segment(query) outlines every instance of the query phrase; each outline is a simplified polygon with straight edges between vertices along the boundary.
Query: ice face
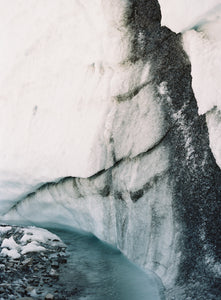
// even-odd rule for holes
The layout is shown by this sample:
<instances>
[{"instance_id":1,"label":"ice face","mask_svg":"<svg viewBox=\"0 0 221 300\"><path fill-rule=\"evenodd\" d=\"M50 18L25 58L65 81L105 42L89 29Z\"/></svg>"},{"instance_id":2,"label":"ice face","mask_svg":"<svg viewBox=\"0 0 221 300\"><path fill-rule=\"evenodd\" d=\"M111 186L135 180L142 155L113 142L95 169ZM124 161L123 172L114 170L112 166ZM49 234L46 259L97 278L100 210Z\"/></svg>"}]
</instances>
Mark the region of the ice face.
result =
<instances>
[{"instance_id":1,"label":"ice face","mask_svg":"<svg viewBox=\"0 0 221 300\"><path fill-rule=\"evenodd\" d=\"M47 2L45 8L43 1L28 2L23 0L24 5L12 7L11 2L2 8L4 32L0 36L3 40L7 35L9 43L14 45L12 53L3 47L1 57L7 57L0 80L1 89L0 132L1 136L0 153L1 221L39 224L43 226L69 226L91 232L101 239L118 247L133 261L144 268L153 270L160 276L167 287L171 287L176 281L185 282L194 277L202 278L201 270L210 277L210 270L217 266L218 216L220 209L220 172L210 151L205 117L198 114L198 108L191 85L191 57L184 52L181 36L160 25L161 15L157 1L114 1L113 7L108 1L68 1L64 3L60 1ZM208 124L214 120L208 116ZM211 262L208 268L207 261Z\"/></svg>"},{"instance_id":2,"label":"ice face","mask_svg":"<svg viewBox=\"0 0 221 300\"><path fill-rule=\"evenodd\" d=\"M6 199L14 198L42 182L51 181L64 176L79 176L86 177L102 169L105 163L103 157L97 159L91 163L91 150L108 113L109 107L112 100L112 90L116 93L118 89L113 85L114 76L119 77L120 68L119 64L127 59L129 50L126 29L123 25L122 19L127 1L116 1L115 5L110 7L105 1L94 1L90 4L86 1L66 1L65 3L49 1L45 5L44 1L24 1L15 4L10 1L6 4L1 4L1 27L5 29L0 32L0 39L5 46L0 49L1 69L0 81L1 91L0 133L1 139L0 148L1 182L6 188ZM102 152L102 144L97 151Z\"/></svg>"},{"instance_id":3,"label":"ice face","mask_svg":"<svg viewBox=\"0 0 221 300\"><path fill-rule=\"evenodd\" d=\"M23 1L23 5L15 7L10 3L1 10L5 17L2 22L7 31L0 37L7 38L13 46L13 52L6 53L8 49L2 49L2 57L9 56L4 62L5 73L0 77L2 90L1 118L1 213L10 212L2 219L24 222L32 221L40 225L55 224L65 225L92 232L101 239L116 245L134 261L146 268L157 268L160 275L165 273L164 265L171 266L173 255L164 256L159 265L151 265L158 242L151 236L142 243L155 221L151 221L152 206L161 209L165 219L161 226L172 227L171 211L154 202L157 197L154 191L149 191L148 185L143 189L148 180L143 172L148 172L152 187L155 176L154 166L160 161L157 177L167 170L167 151L163 147L156 156L136 162L136 157L155 147L165 135L170 124L166 120L162 105L154 101L154 90L149 72L150 66L148 61L137 60L132 62L131 55L134 33L130 26L126 26L125 12L130 8L130 1L118 1L110 2L104 1L81 1L53 2L53 12L49 1L45 6L42 1L30 2ZM111 188L110 171L93 180L79 178L66 180L54 188L50 185L48 194L44 184L68 176L88 177L105 169L110 169L118 162L127 159L133 160L128 165L125 161L122 167L113 169L113 188ZM168 251L174 236L173 230L166 235L160 235L157 239L165 241L162 251ZM142 21L142 14L135 15L135 25L143 28L150 25ZM171 198L167 182L161 187L165 192L164 201L170 203ZM35 210L31 208L33 202L28 200L34 196ZM140 229L144 233L137 239L137 233ZM157 12L156 23L160 22L160 14ZM140 198L144 199L140 203L133 205ZM149 248L152 252L146 262ZM142 32L138 40L142 45ZM133 240L137 241L136 250L133 245ZM142 210L143 203L148 202ZM157 1L149 1L155 5ZM41 211L41 215L33 212ZM35 192L32 196L26 195ZM10 12L9 17L5 11Z\"/></svg>"},{"instance_id":4,"label":"ice face","mask_svg":"<svg viewBox=\"0 0 221 300\"><path fill-rule=\"evenodd\" d=\"M5 71L1 73L0 82L1 89L0 131L1 140L0 147L0 192L1 211L5 211L19 199L32 192L45 182L57 181L61 178L71 176L88 177L113 164L117 160L127 156L133 156L146 150L157 142L163 133L162 123L155 124L150 119L158 119L158 113L162 115L161 108L153 103L152 90L148 85L149 78L149 64L141 61L130 62L132 43L135 34L126 22L125 14L131 5L130 1L116 1L110 5L106 2L97 0L90 4L85 1L67 1L64 5L59 1L53 3L53 12L51 12L52 1L45 4L41 1L28 2L23 0L19 6L10 2L2 7L2 28L6 29L0 33L0 38L5 47L1 48L2 67ZM136 100L131 108L126 101L135 95ZM139 24L141 16L136 16L136 24ZM112 159L114 151L116 158Z\"/></svg>"},{"instance_id":5,"label":"ice face","mask_svg":"<svg viewBox=\"0 0 221 300\"><path fill-rule=\"evenodd\" d=\"M221 142L220 144L221 138L220 128L221 98L220 82L221 72L221 37L220 33L221 29L221 4L196 23L193 29L186 31L183 35L183 39L184 47L190 57L192 68L192 84L194 92L198 105L200 114L206 114L208 128L210 139L210 145L217 163L221 168Z\"/></svg>"}]
</instances>

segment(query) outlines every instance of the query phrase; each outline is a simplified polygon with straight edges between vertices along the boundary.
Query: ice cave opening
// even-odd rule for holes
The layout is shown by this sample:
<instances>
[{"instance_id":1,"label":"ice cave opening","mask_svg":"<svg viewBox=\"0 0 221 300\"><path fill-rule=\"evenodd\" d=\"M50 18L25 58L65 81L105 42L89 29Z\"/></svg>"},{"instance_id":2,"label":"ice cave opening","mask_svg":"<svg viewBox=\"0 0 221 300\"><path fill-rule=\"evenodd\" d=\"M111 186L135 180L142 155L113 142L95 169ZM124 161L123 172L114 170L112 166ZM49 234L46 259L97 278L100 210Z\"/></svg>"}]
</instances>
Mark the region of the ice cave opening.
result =
<instances>
[{"instance_id":1,"label":"ice cave opening","mask_svg":"<svg viewBox=\"0 0 221 300\"><path fill-rule=\"evenodd\" d=\"M105 299L112 299L127 300L146 299L147 289L151 291L148 299L163 299L162 287L157 278L162 279L167 300L176 299L212 300L220 298L220 252L221 150L220 53L221 11L220 0L110 0L46 0L9 0L0 2L0 190L0 254L0 292L4 292L3 299L29 295L34 299L60 297L62 288L73 276L77 286L75 296L67 289L66 299ZM56 282L58 275L58 264L67 259L62 257L65 248L60 239L43 230L33 229L30 225L52 229L73 251L67 264L60 266L62 274L59 288ZM72 229L79 230L95 235L80 235ZM59 290L57 296L53 294L53 284ZM30 278L24 276L24 272L29 272ZM99 297L93 287L101 292ZM102 282L104 289L97 282ZM13 224L27 227L17 227Z\"/></svg>"}]
</instances>

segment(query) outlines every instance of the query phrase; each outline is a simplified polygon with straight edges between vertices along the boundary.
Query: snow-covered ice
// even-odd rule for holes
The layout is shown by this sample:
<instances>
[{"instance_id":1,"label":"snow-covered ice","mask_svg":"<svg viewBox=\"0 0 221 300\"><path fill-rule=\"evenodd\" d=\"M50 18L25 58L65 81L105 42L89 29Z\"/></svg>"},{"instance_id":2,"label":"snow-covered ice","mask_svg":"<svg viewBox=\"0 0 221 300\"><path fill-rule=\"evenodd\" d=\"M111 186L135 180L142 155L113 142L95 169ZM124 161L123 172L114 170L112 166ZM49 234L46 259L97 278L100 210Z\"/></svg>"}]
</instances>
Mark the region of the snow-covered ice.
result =
<instances>
[{"instance_id":1,"label":"snow-covered ice","mask_svg":"<svg viewBox=\"0 0 221 300\"><path fill-rule=\"evenodd\" d=\"M0 248L1 250L0 255L9 257L13 259L19 259L21 256L31 252L40 252L48 250L48 247L61 247L65 248L66 247L60 239L59 237L45 229L34 227L28 227L24 228L22 227L4 226L0 226L0 240L1 244Z\"/></svg>"}]
</instances>

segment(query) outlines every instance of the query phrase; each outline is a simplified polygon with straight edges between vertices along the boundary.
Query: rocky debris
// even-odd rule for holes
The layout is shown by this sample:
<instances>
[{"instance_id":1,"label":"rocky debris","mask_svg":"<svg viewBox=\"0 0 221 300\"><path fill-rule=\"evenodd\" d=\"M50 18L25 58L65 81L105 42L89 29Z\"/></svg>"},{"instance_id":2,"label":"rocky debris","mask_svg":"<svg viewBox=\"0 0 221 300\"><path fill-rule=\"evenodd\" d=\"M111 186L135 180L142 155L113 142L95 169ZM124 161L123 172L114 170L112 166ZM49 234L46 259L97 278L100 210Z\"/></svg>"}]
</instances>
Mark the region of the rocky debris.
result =
<instances>
[{"instance_id":1,"label":"rocky debris","mask_svg":"<svg viewBox=\"0 0 221 300\"><path fill-rule=\"evenodd\" d=\"M54 295L53 295L49 293L50 294L48 294L45 296L45 300L53 300L54 299Z\"/></svg>"},{"instance_id":2,"label":"rocky debris","mask_svg":"<svg viewBox=\"0 0 221 300\"><path fill-rule=\"evenodd\" d=\"M58 284L59 276L59 269L61 265L67 262L66 246L58 237L46 230L33 227L23 227L0 225L0 300L13 299L20 300L45 299L50 300L65 299L64 295L63 287Z\"/></svg>"},{"instance_id":3,"label":"rocky debris","mask_svg":"<svg viewBox=\"0 0 221 300\"><path fill-rule=\"evenodd\" d=\"M18 300L35 300L33 298L29 297L21 297L23 298L18 298Z\"/></svg>"}]
</instances>

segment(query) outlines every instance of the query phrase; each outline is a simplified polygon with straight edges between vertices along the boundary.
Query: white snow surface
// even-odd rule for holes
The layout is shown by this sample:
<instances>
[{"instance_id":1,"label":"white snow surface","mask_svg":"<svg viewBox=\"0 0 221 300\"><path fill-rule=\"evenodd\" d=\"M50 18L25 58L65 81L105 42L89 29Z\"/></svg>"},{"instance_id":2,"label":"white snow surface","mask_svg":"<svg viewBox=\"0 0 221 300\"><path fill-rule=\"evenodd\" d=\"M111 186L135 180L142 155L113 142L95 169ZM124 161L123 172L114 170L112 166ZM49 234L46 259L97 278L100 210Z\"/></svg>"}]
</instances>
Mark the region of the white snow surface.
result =
<instances>
[{"instance_id":1,"label":"white snow surface","mask_svg":"<svg viewBox=\"0 0 221 300\"><path fill-rule=\"evenodd\" d=\"M29 241L43 243L51 242L49 243L57 242L61 242L60 238L56 235L52 233L45 229L41 228L40 229L35 227L30 227L28 228L24 228L23 230L24 234L21 240L22 243L26 243Z\"/></svg>"},{"instance_id":2,"label":"white snow surface","mask_svg":"<svg viewBox=\"0 0 221 300\"><path fill-rule=\"evenodd\" d=\"M3 256L5 256L9 257L13 259L19 259L21 256L16 249L12 249L10 250L6 248L3 248L0 254Z\"/></svg>"},{"instance_id":3,"label":"white snow surface","mask_svg":"<svg viewBox=\"0 0 221 300\"><path fill-rule=\"evenodd\" d=\"M5 238L2 243L1 246L3 248L7 248L12 250L13 249L17 249L21 248L19 246L14 240L13 236L9 237L11 238Z\"/></svg>"},{"instance_id":4,"label":"white snow surface","mask_svg":"<svg viewBox=\"0 0 221 300\"><path fill-rule=\"evenodd\" d=\"M28 245L23 246L23 248L21 252L22 255L26 254L30 252L35 252L46 251L46 248L39 245L38 244L38 243L34 241L27 244Z\"/></svg>"}]
</instances>

